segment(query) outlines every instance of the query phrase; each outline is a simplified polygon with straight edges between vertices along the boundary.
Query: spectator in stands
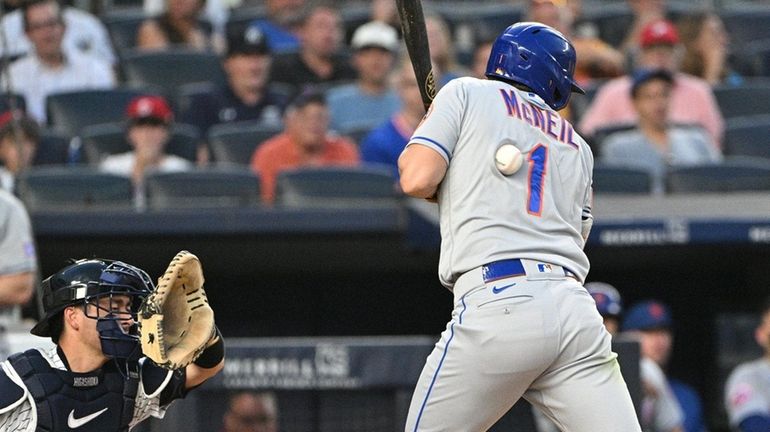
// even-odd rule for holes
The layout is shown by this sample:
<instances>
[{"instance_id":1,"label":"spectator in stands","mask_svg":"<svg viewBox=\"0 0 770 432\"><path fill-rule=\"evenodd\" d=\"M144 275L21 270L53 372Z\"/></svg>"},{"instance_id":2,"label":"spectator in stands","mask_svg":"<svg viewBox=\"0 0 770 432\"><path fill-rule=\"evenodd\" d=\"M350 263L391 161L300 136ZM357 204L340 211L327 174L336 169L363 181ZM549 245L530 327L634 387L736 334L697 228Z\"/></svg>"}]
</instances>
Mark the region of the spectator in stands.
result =
<instances>
[{"instance_id":1,"label":"spectator in stands","mask_svg":"<svg viewBox=\"0 0 770 432\"><path fill-rule=\"evenodd\" d=\"M28 302L33 295L36 281L36 271L38 266L30 220L28 215L22 203L9 192L0 189L0 360L4 360L11 353L4 333L6 328L20 321L20 307Z\"/></svg>"},{"instance_id":2,"label":"spectator in stands","mask_svg":"<svg viewBox=\"0 0 770 432\"><path fill-rule=\"evenodd\" d=\"M81 9L69 6L61 6L61 18L66 29L62 42L62 49L65 54L73 53L78 54L85 54L97 58L111 65L116 64L116 58L107 29L97 17ZM10 58L17 58L31 53L33 45L26 33L22 15L22 9L18 9L3 16L0 22L0 28L5 39L5 44L0 44L0 55L6 55ZM23 0L22 4L28 2Z\"/></svg>"},{"instance_id":3,"label":"spectator in stands","mask_svg":"<svg viewBox=\"0 0 770 432\"><path fill-rule=\"evenodd\" d=\"M650 23L666 19L667 4L667 0L626 0L633 13L633 21L622 43L622 50L633 57L641 47L642 34L644 30Z\"/></svg>"},{"instance_id":4,"label":"spectator in stands","mask_svg":"<svg viewBox=\"0 0 770 432\"><path fill-rule=\"evenodd\" d=\"M126 109L127 125L126 137L133 150L127 152L108 156L100 164L100 170L132 178L135 189L136 197L140 208L143 202L143 195L144 179L148 172L177 172L192 169L192 164L183 158L165 153L165 149L171 135L170 130L173 119L173 113L164 98L157 96L138 96L131 101Z\"/></svg>"},{"instance_id":5,"label":"spectator in stands","mask_svg":"<svg viewBox=\"0 0 770 432\"><path fill-rule=\"evenodd\" d=\"M694 165L721 161L722 157L711 141L706 132L700 128L686 127L672 125L668 119L668 112L671 106L673 78L669 72L661 69L655 70L640 70L635 73L630 91L633 106L638 115L638 122L635 128L611 134L604 141L599 149L600 159L608 164L641 167L649 171L653 177L653 190L659 194L665 191L665 175L669 166Z\"/></svg>"},{"instance_id":6,"label":"spectator in stands","mask_svg":"<svg viewBox=\"0 0 770 432\"><path fill-rule=\"evenodd\" d=\"M701 12L685 16L680 21L678 27L685 50L681 68L682 72L702 78L712 86L722 84L739 85L742 81L741 77L731 69L728 63L729 51L729 36L719 15L713 12Z\"/></svg>"},{"instance_id":7,"label":"spectator in stands","mask_svg":"<svg viewBox=\"0 0 770 432\"><path fill-rule=\"evenodd\" d=\"M471 76L481 79L486 79L486 68L493 43L494 43L494 39L482 39L477 42L473 52L471 70Z\"/></svg>"},{"instance_id":8,"label":"spectator in stands","mask_svg":"<svg viewBox=\"0 0 770 432\"><path fill-rule=\"evenodd\" d=\"M738 365L729 375L725 388L725 403L731 427L740 432L764 432L770 430L770 366L770 296L761 303L759 322L754 333L756 343L763 349L764 355L758 359Z\"/></svg>"},{"instance_id":9,"label":"spectator in stands","mask_svg":"<svg viewBox=\"0 0 770 432\"><path fill-rule=\"evenodd\" d=\"M12 92L19 93L25 97L28 114L37 121L42 123L46 121L45 100L49 94L86 89L109 88L115 86L115 78L109 63L74 50L64 51L62 44L65 28L60 4L53 0L32 0L23 6L22 13L25 32L34 47L34 52L10 65L8 73Z\"/></svg>"},{"instance_id":10,"label":"spectator in stands","mask_svg":"<svg viewBox=\"0 0 770 432\"><path fill-rule=\"evenodd\" d=\"M358 73L358 78L354 83L333 87L327 91L327 97L332 129L342 134L363 129L369 130L385 121L398 110L399 104L398 95L390 84L388 77L392 70L399 46L399 42L396 31L388 25L377 21L373 21L359 27L354 33L351 43L353 51L353 64Z\"/></svg>"},{"instance_id":11,"label":"spectator in stands","mask_svg":"<svg viewBox=\"0 0 770 432\"><path fill-rule=\"evenodd\" d=\"M181 109L180 121L198 126L204 134L213 124L243 121L252 121L268 124L281 124L282 114L287 102L287 96L273 90L270 84L270 73L273 59L265 36L258 27L251 26L244 31L234 31L229 35L226 55L223 61L223 67L228 83L220 88L194 96L187 105Z\"/></svg>"},{"instance_id":12,"label":"spectator in stands","mask_svg":"<svg viewBox=\"0 0 770 432\"><path fill-rule=\"evenodd\" d=\"M669 21L654 21L644 28L641 37L641 49L637 61L637 69L665 69L672 74L674 80L671 95L671 104L667 118L673 123L700 125L706 129L711 137L711 141L719 148L724 127L724 122L709 84L701 79L679 72L678 50L680 49L679 38L676 28ZM598 129L625 124L631 124L637 122L637 112L634 107L630 90L633 79L628 75L610 81L601 87L579 123L579 131L586 136L592 136Z\"/></svg>"},{"instance_id":13,"label":"spectator in stands","mask_svg":"<svg viewBox=\"0 0 770 432\"><path fill-rule=\"evenodd\" d=\"M462 67L457 60L451 33L446 22L440 15L434 14L425 15L425 22L430 51L431 60L434 67L434 73L436 74L437 84L439 88L453 79L463 76L469 75L469 71Z\"/></svg>"},{"instance_id":14,"label":"spectator in stands","mask_svg":"<svg viewBox=\"0 0 770 432\"><path fill-rule=\"evenodd\" d=\"M639 339L642 358L641 371L643 380L646 385L658 378L658 372L663 373L667 367L673 344L672 319L669 307L658 301L651 300L638 303L629 309L623 321L623 331ZM703 432L705 428L703 417L701 398L691 386L679 380L663 376L681 411L681 431L686 432ZM654 375L649 373L650 361L656 366Z\"/></svg>"},{"instance_id":15,"label":"spectator in stands","mask_svg":"<svg viewBox=\"0 0 770 432\"><path fill-rule=\"evenodd\" d=\"M396 7L396 2L389 0L375 0L371 2L371 11L370 16L372 21L378 21L389 25L394 28L397 32L401 32L400 19Z\"/></svg>"},{"instance_id":16,"label":"spectator in stands","mask_svg":"<svg viewBox=\"0 0 770 432\"><path fill-rule=\"evenodd\" d=\"M228 408L223 417L223 426L220 432L278 432L279 428L279 418L277 398L273 392L266 392L240 391L230 396Z\"/></svg>"},{"instance_id":17,"label":"spectator in stands","mask_svg":"<svg viewBox=\"0 0 770 432\"><path fill-rule=\"evenodd\" d=\"M224 43L217 34L201 25L200 16L204 4L202 0L166 0L166 10L159 16L145 20L140 27L137 34L137 48L147 50L166 50L173 47L182 47L196 50L222 52Z\"/></svg>"},{"instance_id":18,"label":"spectator in stands","mask_svg":"<svg viewBox=\"0 0 770 432\"><path fill-rule=\"evenodd\" d=\"M38 147L40 136L39 126L36 122L18 113L16 120L12 111L8 111L0 115L0 170L0 188L10 192L14 192L15 180L17 176L31 165Z\"/></svg>"},{"instance_id":19,"label":"spectator in stands","mask_svg":"<svg viewBox=\"0 0 770 432\"><path fill-rule=\"evenodd\" d=\"M298 94L306 86L317 86L321 84L329 85L346 81L353 81L356 77L356 72L349 63L348 58L341 53L343 33L339 15L336 8L321 3L308 6L298 29L298 35L301 42L301 46L298 52L277 56L274 63L273 76L275 81L289 85L293 88L294 94Z\"/></svg>"},{"instance_id":20,"label":"spectator in stands","mask_svg":"<svg viewBox=\"0 0 770 432\"><path fill-rule=\"evenodd\" d=\"M373 130L361 141L361 157L363 162L387 165L391 168L396 179L399 177L397 162L400 155L417 126L425 114L425 110L415 75L411 63L408 58L404 58L400 65L392 75L391 79L400 99L401 107L391 118Z\"/></svg>"},{"instance_id":21,"label":"spectator in stands","mask_svg":"<svg viewBox=\"0 0 770 432\"><path fill-rule=\"evenodd\" d=\"M307 90L298 95L287 108L284 118L285 128L284 132L264 142L256 149L251 161L251 167L260 176L262 197L266 203L272 203L274 198L276 178L280 171L304 166L357 165L359 161L358 148L350 140L328 133L329 114L325 96L319 91Z\"/></svg>"},{"instance_id":22,"label":"spectator in stands","mask_svg":"<svg viewBox=\"0 0 770 432\"><path fill-rule=\"evenodd\" d=\"M584 285L589 294L591 295L595 302L598 310L603 319L605 327L610 334L614 336L620 331L620 320L623 310L623 303L619 291L613 286L604 282L589 282Z\"/></svg>"},{"instance_id":23,"label":"spectator in stands","mask_svg":"<svg viewBox=\"0 0 770 432\"><path fill-rule=\"evenodd\" d=\"M295 52L299 50L300 46L300 39L297 34L299 25L302 20L302 16L305 5L305 0L265 0L264 4L266 12L266 18L255 20L252 24L258 26L266 35L273 52L278 53Z\"/></svg>"}]
</instances>

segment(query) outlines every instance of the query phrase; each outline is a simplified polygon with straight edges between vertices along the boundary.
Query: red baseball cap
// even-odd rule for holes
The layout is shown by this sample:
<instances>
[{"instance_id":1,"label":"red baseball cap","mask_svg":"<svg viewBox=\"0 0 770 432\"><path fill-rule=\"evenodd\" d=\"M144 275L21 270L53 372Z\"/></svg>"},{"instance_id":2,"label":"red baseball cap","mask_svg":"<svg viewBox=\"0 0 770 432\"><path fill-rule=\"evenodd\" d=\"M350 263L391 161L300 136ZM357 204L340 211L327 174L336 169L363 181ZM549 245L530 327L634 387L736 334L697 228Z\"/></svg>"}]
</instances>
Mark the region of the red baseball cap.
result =
<instances>
[{"instance_id":1,"label":"red baseball cap","mask_svg":"<svg viewBox=\"0 0 770 432\"><path fill-rule=\"evenodd\" d=\"M661 19L650 22L642 28L640 35L640 44L643 49L654 45L676 45L679 41L679 36L675 26L669 21Z\"/></svg>"},{"instance_id":2,"label":"red baseball cap","mask_svg":"<svg viewBox=\"0 0 770 432\"><path fill-rule=\"evenodd\" d=\"M126 115L130 120L135 121L145 119L156 119L168 124L173 120L173 113L165 99L159 96L139 96L131 100L126 110Z\"/></svg>"}]
</instances>

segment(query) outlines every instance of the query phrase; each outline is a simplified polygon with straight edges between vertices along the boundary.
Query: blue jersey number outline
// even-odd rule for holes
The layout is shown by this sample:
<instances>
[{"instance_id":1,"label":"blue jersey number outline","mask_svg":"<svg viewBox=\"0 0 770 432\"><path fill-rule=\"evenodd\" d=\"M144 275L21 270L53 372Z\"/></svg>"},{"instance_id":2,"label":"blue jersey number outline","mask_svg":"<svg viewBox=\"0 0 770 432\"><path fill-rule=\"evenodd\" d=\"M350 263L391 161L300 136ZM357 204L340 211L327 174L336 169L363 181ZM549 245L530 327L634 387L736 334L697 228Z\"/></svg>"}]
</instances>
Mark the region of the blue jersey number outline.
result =
<instances>
[{"instance_id":1,"label":"blue jersey number outline","mask_svg":"<svg viewBox=\"0 0 770 432\"><path fill-rule=\"evenodd\" d=\"M548 146L539 142L529 153L527 158L529 165L527 203L527 212L531 215L540 217L542 213L545 176L547 171L546 168L548 157Z\"/></svg>"}]
</instances>

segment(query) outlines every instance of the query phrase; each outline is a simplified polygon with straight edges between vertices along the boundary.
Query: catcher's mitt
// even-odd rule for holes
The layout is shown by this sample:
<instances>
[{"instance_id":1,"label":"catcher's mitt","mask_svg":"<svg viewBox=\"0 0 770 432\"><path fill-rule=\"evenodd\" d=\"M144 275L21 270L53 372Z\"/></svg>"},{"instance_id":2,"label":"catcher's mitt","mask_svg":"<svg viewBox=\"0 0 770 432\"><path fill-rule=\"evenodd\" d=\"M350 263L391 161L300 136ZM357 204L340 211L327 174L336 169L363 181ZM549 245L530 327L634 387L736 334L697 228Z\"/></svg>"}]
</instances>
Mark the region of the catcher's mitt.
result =
<instances>
[{"instance_id":1,"label":"catcher's mitt","mask_svg":"<svg viewBox=\"0 0 770 432\"><path fill-rule=\"evenodd\" d=\"M203 288L204 279L200 262L196 256L186 251L181 251L173 258L164 275L159 278L155 291L148 296L141 306L138 314L141 331L141 343L143 353L160 366L173 370L185 367L196 359L215 335L214 315Z\"/></svg>"}]
</instances>

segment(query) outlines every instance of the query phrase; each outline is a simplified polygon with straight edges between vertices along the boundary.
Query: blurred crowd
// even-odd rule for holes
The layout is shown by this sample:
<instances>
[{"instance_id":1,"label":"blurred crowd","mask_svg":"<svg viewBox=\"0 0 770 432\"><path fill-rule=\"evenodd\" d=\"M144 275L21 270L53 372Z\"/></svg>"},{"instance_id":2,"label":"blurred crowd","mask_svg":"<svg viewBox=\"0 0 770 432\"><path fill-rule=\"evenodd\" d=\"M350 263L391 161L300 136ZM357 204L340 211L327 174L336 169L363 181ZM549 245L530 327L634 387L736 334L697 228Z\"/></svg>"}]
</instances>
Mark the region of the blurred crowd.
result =
<instances>
[{"instance_id":1,"label":"blurred crowd","mask_svg":"<svg viewBox=\"0 0 770 432\"><path fill-rule=\"evenodd\" d=\"M279 0L234 5L221 0L146 0L141 10L107 11L100 17L53 0L12 1L0 24L4 33L2 85L5 91L1 108L0 179L5 189L14 191L15 178L32 166L44 164L79 165L130 178L140 201L145 173L187 171L202 167L227 164L250 168L259 179L264 203L273 203L277 172L292 168L335 165L384 167L397 176L396 159L424 113L417 84L404 48L394 1L374 0L354 14L331 1ZM666 177L674 170L694 166L736 165L765 174L762 155L770 157L767 141L746 139L745 123L767 127L770 111L763 100L741 100L739 89L760 87L770 93L760 49L733 44L720 13L697 4L673 7L663 0L626 0L607 7L578 0L527 0L484 4L480 11L455 11L446 1L425 4L428 41L439 87L455 77L483 77L492 39L506 23L522 20L542 22L556 28L573 41L578 54L576 79L589 93L575 99L561 112L592 145L599 170L609 167L643 172L649 179L642 192L663 193L673 190ZM94 133L93 126L109 122L123 127L123 137ZM189 133L186 145L169 145L182 125ZM730 125L743 126L741 140L731 138ZM234 144L243 148L236 158L223 157ZM768 25L760 20L754 37L761 38ZM603 192L605 184L597 174L596 191ZM245 130L261 130L250 142Z\"/></svg>"},{"instance_id":2,"label":"blurred crowd","mask_svg":"<svg viewBox=\"0 0 770 432\"><path fill-rule=\"evenodd\" d=\"M416 79L404 46L394 0L374 0L347 10L337 2L305 0L147 0L125 11L108 9L98 16L55 0L6 0L0 22L2 63L0 110L0 285L0 354L3 324L30 298L37 264L20 181L49 166L65 166L72 170L91 170L128 179L136 206L143 209L147 177L159 173L189 172L219 166L237 167L255 176L263 205L276 203L281 171L332 166L376 169L397 179L397 159L425 112ZM765 180L735 186L747 190L770 187L770 5L756 13L728 14L693 3L668 4L665 0L627 0L609 4L576 0L503 0L474 5L437 1L424 4L431 59L439 86L464 75L483 79L493 36L516 20L539 21L560 30L577 49L576 78L589 94L575 97L562 113L591 144L599 168L627 169L648 176L642 193L661 194L673 192L669 174L680 168L707 166L714 176L719 166L758 171ZM651 431L704 431L699 398L691 388L664 377L671 340L671 315L665 305L652 301L630 309L621 323L610 324L641 340L646 399L642 414ZM728 395L732 424L747 431L764 430L767 413L737 414L751 393L750 381ZM607 303L608 317L620 318L620 297L612 287L596 285L597 304ZM757 341L767 350L767 311ZM247 421L230 412L227 425ZM605 186L597 178L596 189L601 194ZM727 20L738 31L728 35Z\"/></svg>"}]
</instances>

